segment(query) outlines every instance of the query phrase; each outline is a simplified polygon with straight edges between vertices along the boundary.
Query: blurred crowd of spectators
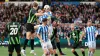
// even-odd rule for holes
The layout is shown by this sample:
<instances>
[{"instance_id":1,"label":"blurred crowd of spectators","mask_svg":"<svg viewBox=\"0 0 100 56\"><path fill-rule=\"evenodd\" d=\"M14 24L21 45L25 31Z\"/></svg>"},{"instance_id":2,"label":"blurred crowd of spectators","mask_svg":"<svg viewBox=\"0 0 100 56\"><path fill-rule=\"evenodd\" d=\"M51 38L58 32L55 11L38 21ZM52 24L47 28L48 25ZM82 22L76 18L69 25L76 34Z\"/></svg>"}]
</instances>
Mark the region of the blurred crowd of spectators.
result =
<instances>
[{"instance_id":1,"label":"blurred crowd of spectators","mask_svg":"<svg viewBox=\"0 0 100 56\"><path fill-rule=\"evenodd\" d=\"M18 22L20 22L23 26L27 21L29 11L32 6L32 4L29 5L25 4L20 4L17 6L13 5L15 4L8 3L10 4L1 4L0 7L0 27L1 25L0 29L2 33L3 30L2 29L4 28L5 24L9 22L10 21L11 21L10 17L13 15L15 15ZM4 24L4 25L3 26L3 24Z\"/></svg>"},{"instance_id":2,"label":"blurred crowd of spectators","mask_svg":"<svg viewBox=\"0 0 100 56\"><path fill-rule=\"evenodd\" d=\"M52 4L51 9L52 7L52 12L56 14L59 19L60 19L62 23L73 23L77 22L77 21L81 23L85 23L89 20L92 20L94 22L92 23L99 24L100 22L100 9L99 5L83 4L82 3L78 5L73 5L75 4L71 5L66 5L62 3L57 2L59 3L55 4Z\"/></svg>"},{"instance_id":3,"label":"blurred crowd of spectators","mask_svg":"<svg viewBox=\"0 0 100 56\"><path fill-rule=\"evenodd\" d=\"M81 28L81 30L87 25L83 25L80 23L85 23L89 20L92 20L94 24L97 24L95 25L97 28L97 30L98 28L100 33L100 24L99 26L100 22L100 9L97 5L93 5L89 4L88 5L86 4L82 4L75 6L77 5L65 5L62 3L57 3L59 4L55 4L51 5L51 9L53 13L53 15L57 17L57 19L61 22L61 26L60 24L59 29L61 29L61 34L63 32L64 33L68 32L70 30L70 26L69 23L76 23L80 30ZM23 26L26 22L28 17L28 14L31 7L32 9L32 4L29 5L25 4L20 4L17 6L16 6L13 4L1 4L0 7L0 32L1 34L3 27L4 29L5 24L10 21L10 17L13 15L15 15L18 22L20 22L22 24L23 28L26 28ZM68 24L65 24L66 23Z\"/></svg>"},{"instance_id":4,"label":"blurred crowd of spectators","mask_svg":"<svg viewBox=\"0 0 100 56\"><path fill-rule=\"evenodd\" d=\"M62 3L58 2L59 3L53 4L51 5L51 9L54 14L61 23L64 23L60 26L61 28L61 34L67 36L68 32L70 32L70 24L67 23L75 23L76 24L76 28L79 30L84 30L84 29L86 26L87 21L90 20L93 22L94 26L96 26L97 30L99 33L100 36L100 9L99 5L94 4L96 5L88 4L82 4L82 3L78 5L73 5L75 4L70 5L66 5ZM68 24L65 24L66 23Z\"/></svg>"}]
</instances>

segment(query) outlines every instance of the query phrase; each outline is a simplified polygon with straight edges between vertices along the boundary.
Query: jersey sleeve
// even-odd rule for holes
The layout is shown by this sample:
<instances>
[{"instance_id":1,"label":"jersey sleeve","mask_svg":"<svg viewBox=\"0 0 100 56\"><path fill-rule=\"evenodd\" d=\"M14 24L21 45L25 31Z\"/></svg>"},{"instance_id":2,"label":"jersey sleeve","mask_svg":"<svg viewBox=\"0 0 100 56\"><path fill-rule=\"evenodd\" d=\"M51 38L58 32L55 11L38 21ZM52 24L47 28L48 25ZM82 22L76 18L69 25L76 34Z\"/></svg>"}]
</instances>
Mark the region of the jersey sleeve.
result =
<instances>
[{"instance_id":1,"label":"jersey sleeve","mask_svg":"<svg viewBox=\"0 0 100 56\"><path fill-rule=\"evenodd\" d=\"M37 34L40 34L41 32L42 27L40 26L38 29Z\"/></svg>"},{"instance_id":2,"label":"jersey sleeve","mask_svg":"<svg viewBox=\"0 0 100 56\"><path fill-rule=\"evenodd\" d=\"M96 28L97 27L92 27L94 28L94 32L97 33L98 32Z\"/></svg>"},{"instance_id":3,"label":"jersey sleeve","mask_svg":"<svg viewBox=\"0 0 100 56\"><path fill-rule=\"evenodd\" d=\"M52 12L49 12L49 16L52 16Z\"/></svg>"}]
</instances>

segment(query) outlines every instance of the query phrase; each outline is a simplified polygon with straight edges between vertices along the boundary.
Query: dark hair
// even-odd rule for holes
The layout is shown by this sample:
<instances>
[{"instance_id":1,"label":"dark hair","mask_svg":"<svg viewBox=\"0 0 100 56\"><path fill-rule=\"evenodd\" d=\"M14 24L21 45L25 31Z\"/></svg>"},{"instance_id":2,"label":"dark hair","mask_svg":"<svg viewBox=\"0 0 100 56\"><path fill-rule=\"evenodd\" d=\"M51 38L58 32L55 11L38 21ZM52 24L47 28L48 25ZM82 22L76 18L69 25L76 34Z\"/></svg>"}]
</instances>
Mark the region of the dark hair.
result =
<instances>
[{"instance_id":1,"label":"dark hair","mask_svg":"<svg viewBox=\"0 0 100 56\"><path fill-rule=\"evenodd\" d=\"M86 22L90 22L93 23L91 22L93 21L89 20Z\"/></svg>"},{"instance_id":2,"label":"dark hair","mask_svg":"<svg viewBox=\"0 0 100 56\"><path fill-rule=\"evenodd\" d=\"M12 22L16 22L16 17L15 16L11 16L11 20Z\"/></svg>"},{"instance_id":3,"label":"dark hair","mask_svg":"<svg viewBox=\"0 0 100 56\"><path fill-rule=\"evenodd\" d=\"M47 18L45 18L41 21L44 22L48 21L47 20Z\"/></svg>"}]
</instances>

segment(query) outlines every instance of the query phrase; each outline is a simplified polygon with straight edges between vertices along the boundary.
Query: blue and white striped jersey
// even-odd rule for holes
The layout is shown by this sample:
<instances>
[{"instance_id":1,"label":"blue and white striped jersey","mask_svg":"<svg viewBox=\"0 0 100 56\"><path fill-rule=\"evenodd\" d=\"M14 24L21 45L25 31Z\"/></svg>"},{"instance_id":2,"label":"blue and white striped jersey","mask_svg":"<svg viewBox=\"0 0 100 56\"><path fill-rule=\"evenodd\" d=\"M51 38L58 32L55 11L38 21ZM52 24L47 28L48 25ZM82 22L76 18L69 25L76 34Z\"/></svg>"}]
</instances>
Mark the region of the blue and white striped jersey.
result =
<instances>
[{"instance_id":1,"label":"blue and white striped jersey","mask_svg":"<svg viewBox=\"0 0 100 56\"><path fill-rule=\"evenodd\" d=\"M86 33L86 38L88 38L88 42L95 41L96 41L95 32L96 34L96 28L93 26L89 26L91 27L86 27L85 31Z\"/></svg>"},{"instance_id":2,"label":"blue and white striped jersey","mask_svg":"<svg viewBox=\"0 0 100 56\"><path fill-rule=\"evenodd\" d=\"M40 26L39 26L37 34L41 34L39 35L42 37L42 41L43 39L46 43L48 40L48 33L49 35L48 30L48 26L44 26L42 25Z\"/></svg>"},{"instance_id":3,"label":"blue and white striped jersey","mask_svg":"<svg viewBox=\"0 0 100 56\"><path fill-rule=\"evenodd\" d=\"M41 22L42 24L42 20L48 17L46 16L48 15L43 14L45 15L39 17L40 24Z\"/></svg>"},{"instance_id":4,"label":"blue and white striped jersey","mask_svg":"<svg viewBox=\"0 0 100 56\"><path fill-rule=\"evenodd\" d=\"M52 16L52 13L51 12L44 12L44 15L39 17L39 20L41 24L43 19L48 18L49 16ZM48 14L48 15L45 14ZM50 15L48 16L48 15Z\"/></svg>"},{"instance_id":5,"label":"blue and white striped jersey","mask_svg":"<svg viewBox=\"0 0 100 56\"><path fill-rule=\"evenodd\" d=\"M44 14L49 14L45 16L48 18L50 16L52 16L52 12L48 11L50 12L44 12Z\"/></svg>"}]
</instances>

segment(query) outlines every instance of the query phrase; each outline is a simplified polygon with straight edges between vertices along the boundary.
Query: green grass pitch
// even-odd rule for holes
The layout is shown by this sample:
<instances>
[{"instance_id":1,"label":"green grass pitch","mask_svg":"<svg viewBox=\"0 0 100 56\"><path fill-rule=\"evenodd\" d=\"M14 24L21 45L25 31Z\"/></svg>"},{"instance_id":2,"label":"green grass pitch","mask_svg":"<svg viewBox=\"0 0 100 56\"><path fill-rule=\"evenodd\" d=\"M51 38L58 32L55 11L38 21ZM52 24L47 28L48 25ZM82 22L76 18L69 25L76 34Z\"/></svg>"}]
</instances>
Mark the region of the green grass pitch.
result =
<instances>
[{"instance_id":1,"label":"green grass pitch","mask_svg":"<svg viewBox=\"0 0 100 56\"><path fill-rule=\"evenodd\" d=\"M0 56L8 56L8 48L6 47L0 47ZM62 51L66 54L68 54L64 56L75 56L71 53L71 49L69 48L62 48ZM43 52L44 51L40 48L42 47L35 47L35 51L37 54L37 56L42 56ZM27 56L33 56L35 55L30 54L30 48L28 47L27 46L26 51ZM96 49L96 51L94 55L95 56L100 56L100 49ZM82 56L80 49L76 49L76 50L79 55L80 56ZM88 56L88 49L85 49L86 56ZM14 50L13 56L17 56L15 51ZM59 54L59 56L60 56L60 55Z\"/></svg>"}]
</instances>

